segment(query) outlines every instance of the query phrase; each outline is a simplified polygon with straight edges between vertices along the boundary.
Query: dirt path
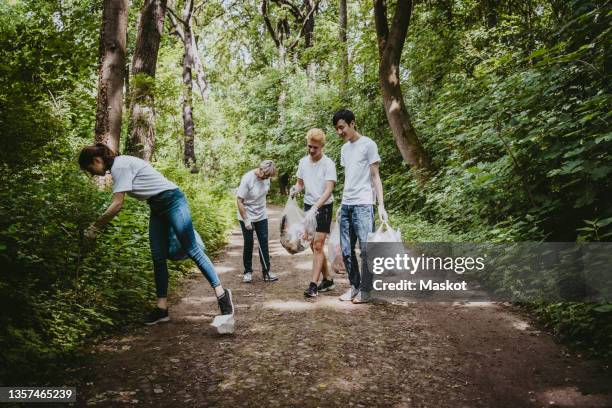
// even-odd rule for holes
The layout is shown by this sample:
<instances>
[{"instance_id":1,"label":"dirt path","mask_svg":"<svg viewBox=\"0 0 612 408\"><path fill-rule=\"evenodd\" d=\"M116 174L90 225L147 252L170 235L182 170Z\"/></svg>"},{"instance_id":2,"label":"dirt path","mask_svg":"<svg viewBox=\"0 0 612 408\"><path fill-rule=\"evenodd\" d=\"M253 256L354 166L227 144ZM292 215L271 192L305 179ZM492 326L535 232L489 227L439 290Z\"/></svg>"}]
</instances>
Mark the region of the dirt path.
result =
<instances>
[{"instance_id":1,"label":"dirt path","mask_svg":"<svg viewBox=\"0 0 612 408\"><path fill-rule=\"evenodd\" d=\"M344 275L335 275L336 289L312 301L304 300L302 293L309 281L310 253L291 256L278 243L279 207L270 209L271 263L280 280L275 283L264 283L258 271L252 284L242 284L242 239L239 230L235 230L225 251L215 262L223 283L233 290L236 307L236 334L229 336L219 336L208 326L217 309L213 292L198 273L184 286L181 296L171 304L171 323L136 329L121 338L110 339L95 349L95 361L79 389L79 406L116 406L121 403L169 407L238 407L463 407L612 407L612 382L609 371L570 355L547 335L532 327L511 309L490 305L455 306L440 304L414 304L354 305L338 301L337 297L349 285Z\"/></svg>"}]
</instances>

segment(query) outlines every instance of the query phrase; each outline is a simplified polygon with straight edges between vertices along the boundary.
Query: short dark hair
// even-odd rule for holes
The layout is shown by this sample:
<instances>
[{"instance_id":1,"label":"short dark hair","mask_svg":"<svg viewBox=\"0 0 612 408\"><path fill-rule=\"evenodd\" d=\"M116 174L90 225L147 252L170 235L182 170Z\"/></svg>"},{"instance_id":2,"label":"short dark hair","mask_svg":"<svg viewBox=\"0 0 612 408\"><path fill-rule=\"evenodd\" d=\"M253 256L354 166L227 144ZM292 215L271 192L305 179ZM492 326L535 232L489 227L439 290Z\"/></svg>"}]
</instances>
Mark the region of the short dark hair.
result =
<instances>
[{"instance_id":1,"label":"short dark hair","mask_svg":"<svg viewBox=\"0 0 612 408\"><path fill-rule=\"evenodd\" d=\"M111 168L114 162L114 158L119 154L110 148L110 147L103 143L97 143L94 145L84 147L81 151L78 159L79 165L82 170L86 170L88 166L92 164L95 157L101 157L104 163L107 170Z\"/></svg>"},{"instance_id":2,"label":"short dark hair","mask_svg":"<svg viewBox=\"0 0 612 408\"><path fill-rule=\"evenodd\" d=\"M340 120L344 120L349 126L351 122L355 121L355 116L353 112L349 110L345 109L344 109L337 111L333 116L333 125L336 126L338 121Z\"/></svg>"}]
</instances>

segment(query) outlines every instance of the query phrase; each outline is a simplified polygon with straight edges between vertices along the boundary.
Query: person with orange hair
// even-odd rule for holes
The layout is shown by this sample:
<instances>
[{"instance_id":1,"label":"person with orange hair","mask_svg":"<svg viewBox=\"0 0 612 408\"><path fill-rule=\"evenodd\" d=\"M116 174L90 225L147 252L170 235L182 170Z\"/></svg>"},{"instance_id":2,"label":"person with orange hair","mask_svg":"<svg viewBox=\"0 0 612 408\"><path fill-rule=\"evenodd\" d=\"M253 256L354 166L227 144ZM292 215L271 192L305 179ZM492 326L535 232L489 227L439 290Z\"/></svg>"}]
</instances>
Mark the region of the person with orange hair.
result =
<instances>
[{"instance_id":1,"label":"person with orange hair","mask_svg":"<svg viewBox=\"0 0 612 408\"><path fill-rule=\"evenodd\" d=\"M321 129L313 128L307 132L306 138L308 154L300 160L297 173L297 181L290 191L290 195L295 196L299 191L304 190L304 210L307 218L316 218L316 233L311 245L313 255L312 278L308 288L304 292L305 297L316 297L318 293L334 289L334 282L330 277L327 262L324 251L324 244L327 236L330 232L330 228L333 215L333 189L337 178L335 165L333 161L323 153L325 142L325 134ZM318 287L317 282L322 272L324 278Z\"/></svg>"}]
</instances>

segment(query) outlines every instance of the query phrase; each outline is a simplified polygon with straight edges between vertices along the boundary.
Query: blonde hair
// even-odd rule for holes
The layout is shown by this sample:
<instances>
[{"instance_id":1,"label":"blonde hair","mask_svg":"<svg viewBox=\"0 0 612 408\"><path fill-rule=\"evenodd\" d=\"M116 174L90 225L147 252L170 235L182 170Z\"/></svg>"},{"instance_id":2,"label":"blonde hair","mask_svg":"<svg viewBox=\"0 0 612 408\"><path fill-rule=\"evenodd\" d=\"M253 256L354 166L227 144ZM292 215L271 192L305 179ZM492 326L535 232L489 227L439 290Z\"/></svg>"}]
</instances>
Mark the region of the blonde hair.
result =
<instances>
[{"instance_id":1,"label":"blonde hair","mask_svg":"<svg viewBox=\"0 0 612 408\"><path fill-rule=\"evenodd\" d=\"M318 128L312 128L307 132L306 136L306 140L307 142L312 140L319 143L323 146L325 145L326 137L324 131Z\"/></svg>"},{"instance_id":2,"label":"blonde hair","mask_svg":"<svg viewBox=\"0 0 612 408\"><path fill-rule=\"evenodd\" d=\"M259 168L263 174L267 177L271 177L275 175L276 171L275 165L273 161L271 160L264 160L260 163Z\"/></svg>"}]
</instances>

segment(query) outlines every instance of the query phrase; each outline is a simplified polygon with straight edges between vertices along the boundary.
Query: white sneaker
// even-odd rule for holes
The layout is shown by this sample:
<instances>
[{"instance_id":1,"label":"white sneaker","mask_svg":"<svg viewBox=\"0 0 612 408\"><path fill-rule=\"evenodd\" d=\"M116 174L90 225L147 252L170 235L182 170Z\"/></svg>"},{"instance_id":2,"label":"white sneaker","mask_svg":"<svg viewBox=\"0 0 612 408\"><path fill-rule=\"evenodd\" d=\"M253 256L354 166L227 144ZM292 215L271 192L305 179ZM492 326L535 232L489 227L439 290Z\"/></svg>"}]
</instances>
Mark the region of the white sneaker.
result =
<instances>
[{"instance_id":1,"label":"white sneaker","mask_svg":"<svg viewBox=\"0 0 612 408\"><path fill-rule=\"evenodd\" d=\"M346 292L339 297L340 300L343 301L350 301L357 295L359 291L355 288L351 286Z\"/></svg>"},{"instance_id":2,"label":"white sneaker","mask_svg":"<svg viewBox=\"0 0 612 408\"><path fill-rule=\"evenodd\" d=\"M251 283L252 281L252 273L244 273L243 278L243 283Z\"/></svg>"},{"instance_id":3,"label":"white sneaker","mask_svg":"<svg viewBox=\"0 0 612 408\"><path fill-rule=\"evenodd\" d=\"M359 291L357 295L352 299L352 303L357 304L364 303L368 303L370 300L370 296L369 292L367 292Z\"/></svg>"},{"instance_id":4,"label":"white sneaker","mask_svg":"<svg viewBox=\"0 0 612 408\"><path fill-rule=\"evenodd\" d=\"M265 274L263 280L266 282L274 282L279 280L277 279L279 279L277 275L271 272L268 272L266 276Z\"/></svg>"}]
</instances>

